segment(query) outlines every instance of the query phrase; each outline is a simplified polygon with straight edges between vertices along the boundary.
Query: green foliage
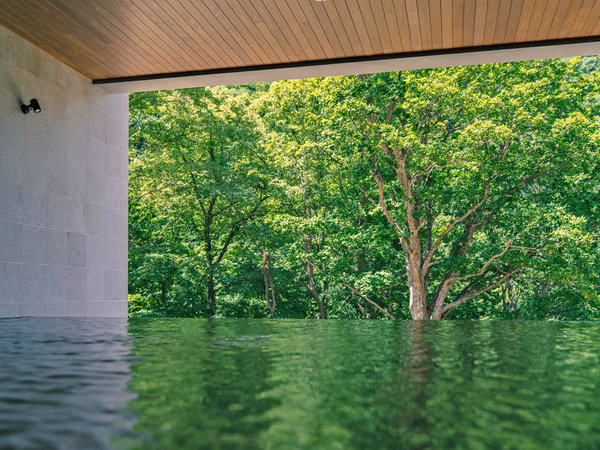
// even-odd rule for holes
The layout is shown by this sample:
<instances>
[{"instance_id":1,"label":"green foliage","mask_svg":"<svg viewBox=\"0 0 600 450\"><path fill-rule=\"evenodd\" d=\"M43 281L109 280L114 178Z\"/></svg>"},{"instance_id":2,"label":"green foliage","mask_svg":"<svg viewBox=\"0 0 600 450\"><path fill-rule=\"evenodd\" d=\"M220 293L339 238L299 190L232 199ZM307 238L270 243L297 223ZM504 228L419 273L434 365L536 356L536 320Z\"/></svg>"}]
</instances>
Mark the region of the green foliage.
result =
<instances>
[{"instance_id":1,"label":"green foliage","mask_svg":"<svg viewBox=\"0 0 600 450\"><path fill-rule=\"evenodd\" d=\"M265 318L269 317L269 310L263 298L259 297L252 297L247 295L235 294L226 296L220 299L215 316L217 318Z\"/></svg>"},{"instance_id":2,"label":"green foliage","mask_svg":"<svg viewBox=\"0 0 600 450\"><path fill-rule=\"evenodd\" d=\"M441 306L452 304L446 312L448 318L547 319L588 319L598 317L600 276L599 227L600 202L599 58L592 57L276 82L251 85L131 94L130 110L130 311L193 317L385 318L410 318L408 300L414 283L406 269L418 255L421 271L430 252L432 265L422 272L424 294L432 306L443 286L450 286ZM265 297L273 292L277 304L271 313Z\"/></svg>"}]
</instances>

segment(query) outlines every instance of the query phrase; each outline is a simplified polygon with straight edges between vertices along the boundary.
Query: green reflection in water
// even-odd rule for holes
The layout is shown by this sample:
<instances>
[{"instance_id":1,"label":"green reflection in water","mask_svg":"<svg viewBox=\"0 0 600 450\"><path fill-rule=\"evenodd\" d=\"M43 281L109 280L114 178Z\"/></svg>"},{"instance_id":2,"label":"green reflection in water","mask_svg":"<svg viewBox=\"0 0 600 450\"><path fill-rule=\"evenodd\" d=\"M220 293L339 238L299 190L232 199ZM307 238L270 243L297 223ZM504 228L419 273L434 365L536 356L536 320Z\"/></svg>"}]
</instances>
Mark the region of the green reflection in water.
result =
<instances>
[{"instance_id":1,"label":"green reflection in water","mask_svg":"<svg viewBox=\"0 0 600 450\"><path fill-rule=\"evenodd\" d=\"M140 418L135 430L148 438L139 444L139 448L317 448L321 449L410 448L600 448L600 323L505 322L463 322L417 323L410 322L139 319L130 322L129 331L134 337L134 377L129 388L139 396L128 405Z\"/></svg>"}]
</instances>

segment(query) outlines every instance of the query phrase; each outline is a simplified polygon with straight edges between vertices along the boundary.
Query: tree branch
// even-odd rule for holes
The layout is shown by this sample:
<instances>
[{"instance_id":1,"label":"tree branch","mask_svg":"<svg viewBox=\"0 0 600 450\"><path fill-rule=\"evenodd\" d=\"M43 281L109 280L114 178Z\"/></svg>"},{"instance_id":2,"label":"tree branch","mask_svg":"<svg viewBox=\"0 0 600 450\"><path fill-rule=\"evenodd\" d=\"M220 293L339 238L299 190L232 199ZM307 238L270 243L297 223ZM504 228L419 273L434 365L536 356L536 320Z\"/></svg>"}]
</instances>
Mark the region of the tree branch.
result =
<instances>
[{"instance_id":1,"label":"tree branch","mask_svg":"<svg viewBox=\"0 0 600 450\"><path fill-rule=\"evenodd\" d=\"M495 282L480 290L465 294L454 301L444 306L441 311L441 315L444 316L447 312L465 302L485 292L498 286L516 273L521 270L521 268L517 268L503 276Z\"/></svg>"},{"instance_id":2,"label":"tree branch","mask_svg":"<svg viewBox=\"0 0 600 450\"><path fill-rule=\"evenodd\" d=\"M291 274L294 281L306 289L310 292L310 287L299 279L294 271L288 268L277 258L270 253L272 258L285 270ZM244 222L241 222L241 226L245 233L248 238L259 252L262 254L266 252L257 242L248 231L246 226ZM241 219L239 212L234 205L234 210L239 219Z\"/></svg>"},{"instance_id":3,"label":"tree branch","mask_svg":"<svg viewBox=\"0 0 600 450\"><path fill-rule=\"evenodd\" d=\"M501 175L499 174L495 176L485 185L484 194L481 201L471 207L466 213L449 223L433 245L431 249L426 256L423 263L423 271L427 271L431 266L432 257L439 248L443 240L454 227L466 219L483 206L483 204L489 199L489 190L491 182L492 182Z\"/></svg>"},{"instance_id":4,"label":"tree branch","mask_svg":"<svg viewBox=\"0 0 600 450\"><path fill-rule=\"evenodd\" d=\"M371 300L367 297L361 293L344 280L340 280L326 272L314 263L308 258L306 258L307 263L308 263L316 269L322 274L331 278L342 284L354 293L372 305L393 320L395 319L395 316L375 302Z\"/></svg>"}]
</instances>

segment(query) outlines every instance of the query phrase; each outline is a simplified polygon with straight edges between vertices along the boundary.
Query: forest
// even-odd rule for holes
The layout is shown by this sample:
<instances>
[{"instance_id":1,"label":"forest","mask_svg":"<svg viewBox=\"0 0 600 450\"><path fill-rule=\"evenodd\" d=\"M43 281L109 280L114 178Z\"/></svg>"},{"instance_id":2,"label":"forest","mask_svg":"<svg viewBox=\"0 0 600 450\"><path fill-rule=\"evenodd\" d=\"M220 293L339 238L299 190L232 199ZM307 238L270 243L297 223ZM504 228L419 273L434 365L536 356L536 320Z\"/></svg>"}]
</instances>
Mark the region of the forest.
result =
<instances>
[{"instance_id":1,"label":"forest","mask_svg":"<svg viewBox=\"0 0 600 450\"><path fill-rule=\"evenodd\" d=\"M130 94L129 143L129 308L131 316L148 315L176 317L391 319L494 319L587 320L600 318L600 65L598 57L588 57L297 80Z\"/></svg>"}]
</instances>

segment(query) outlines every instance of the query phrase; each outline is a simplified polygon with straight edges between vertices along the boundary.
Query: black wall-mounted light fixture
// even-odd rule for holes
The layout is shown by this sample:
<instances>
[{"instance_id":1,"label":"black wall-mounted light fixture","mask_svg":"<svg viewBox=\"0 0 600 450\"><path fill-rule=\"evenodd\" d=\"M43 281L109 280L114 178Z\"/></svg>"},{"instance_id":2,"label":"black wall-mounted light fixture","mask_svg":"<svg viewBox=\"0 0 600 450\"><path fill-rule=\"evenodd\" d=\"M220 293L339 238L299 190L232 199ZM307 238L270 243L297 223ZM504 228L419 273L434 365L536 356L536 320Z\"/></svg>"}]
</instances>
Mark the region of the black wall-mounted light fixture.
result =
<instances>
[{"instance_id":1,"label":"black wall-mounted light fixture","mask_svg":"<svg viewBox=\"0 0 600 450\"><path fill-rule=\"evenodd\" d=\"M22 113L27 114L31 111L37 113L41 112L41 108L37 99L36 100L35 98L30 100L30 104L28 105L21 105Z\"/></svg>"}]
</instances>

